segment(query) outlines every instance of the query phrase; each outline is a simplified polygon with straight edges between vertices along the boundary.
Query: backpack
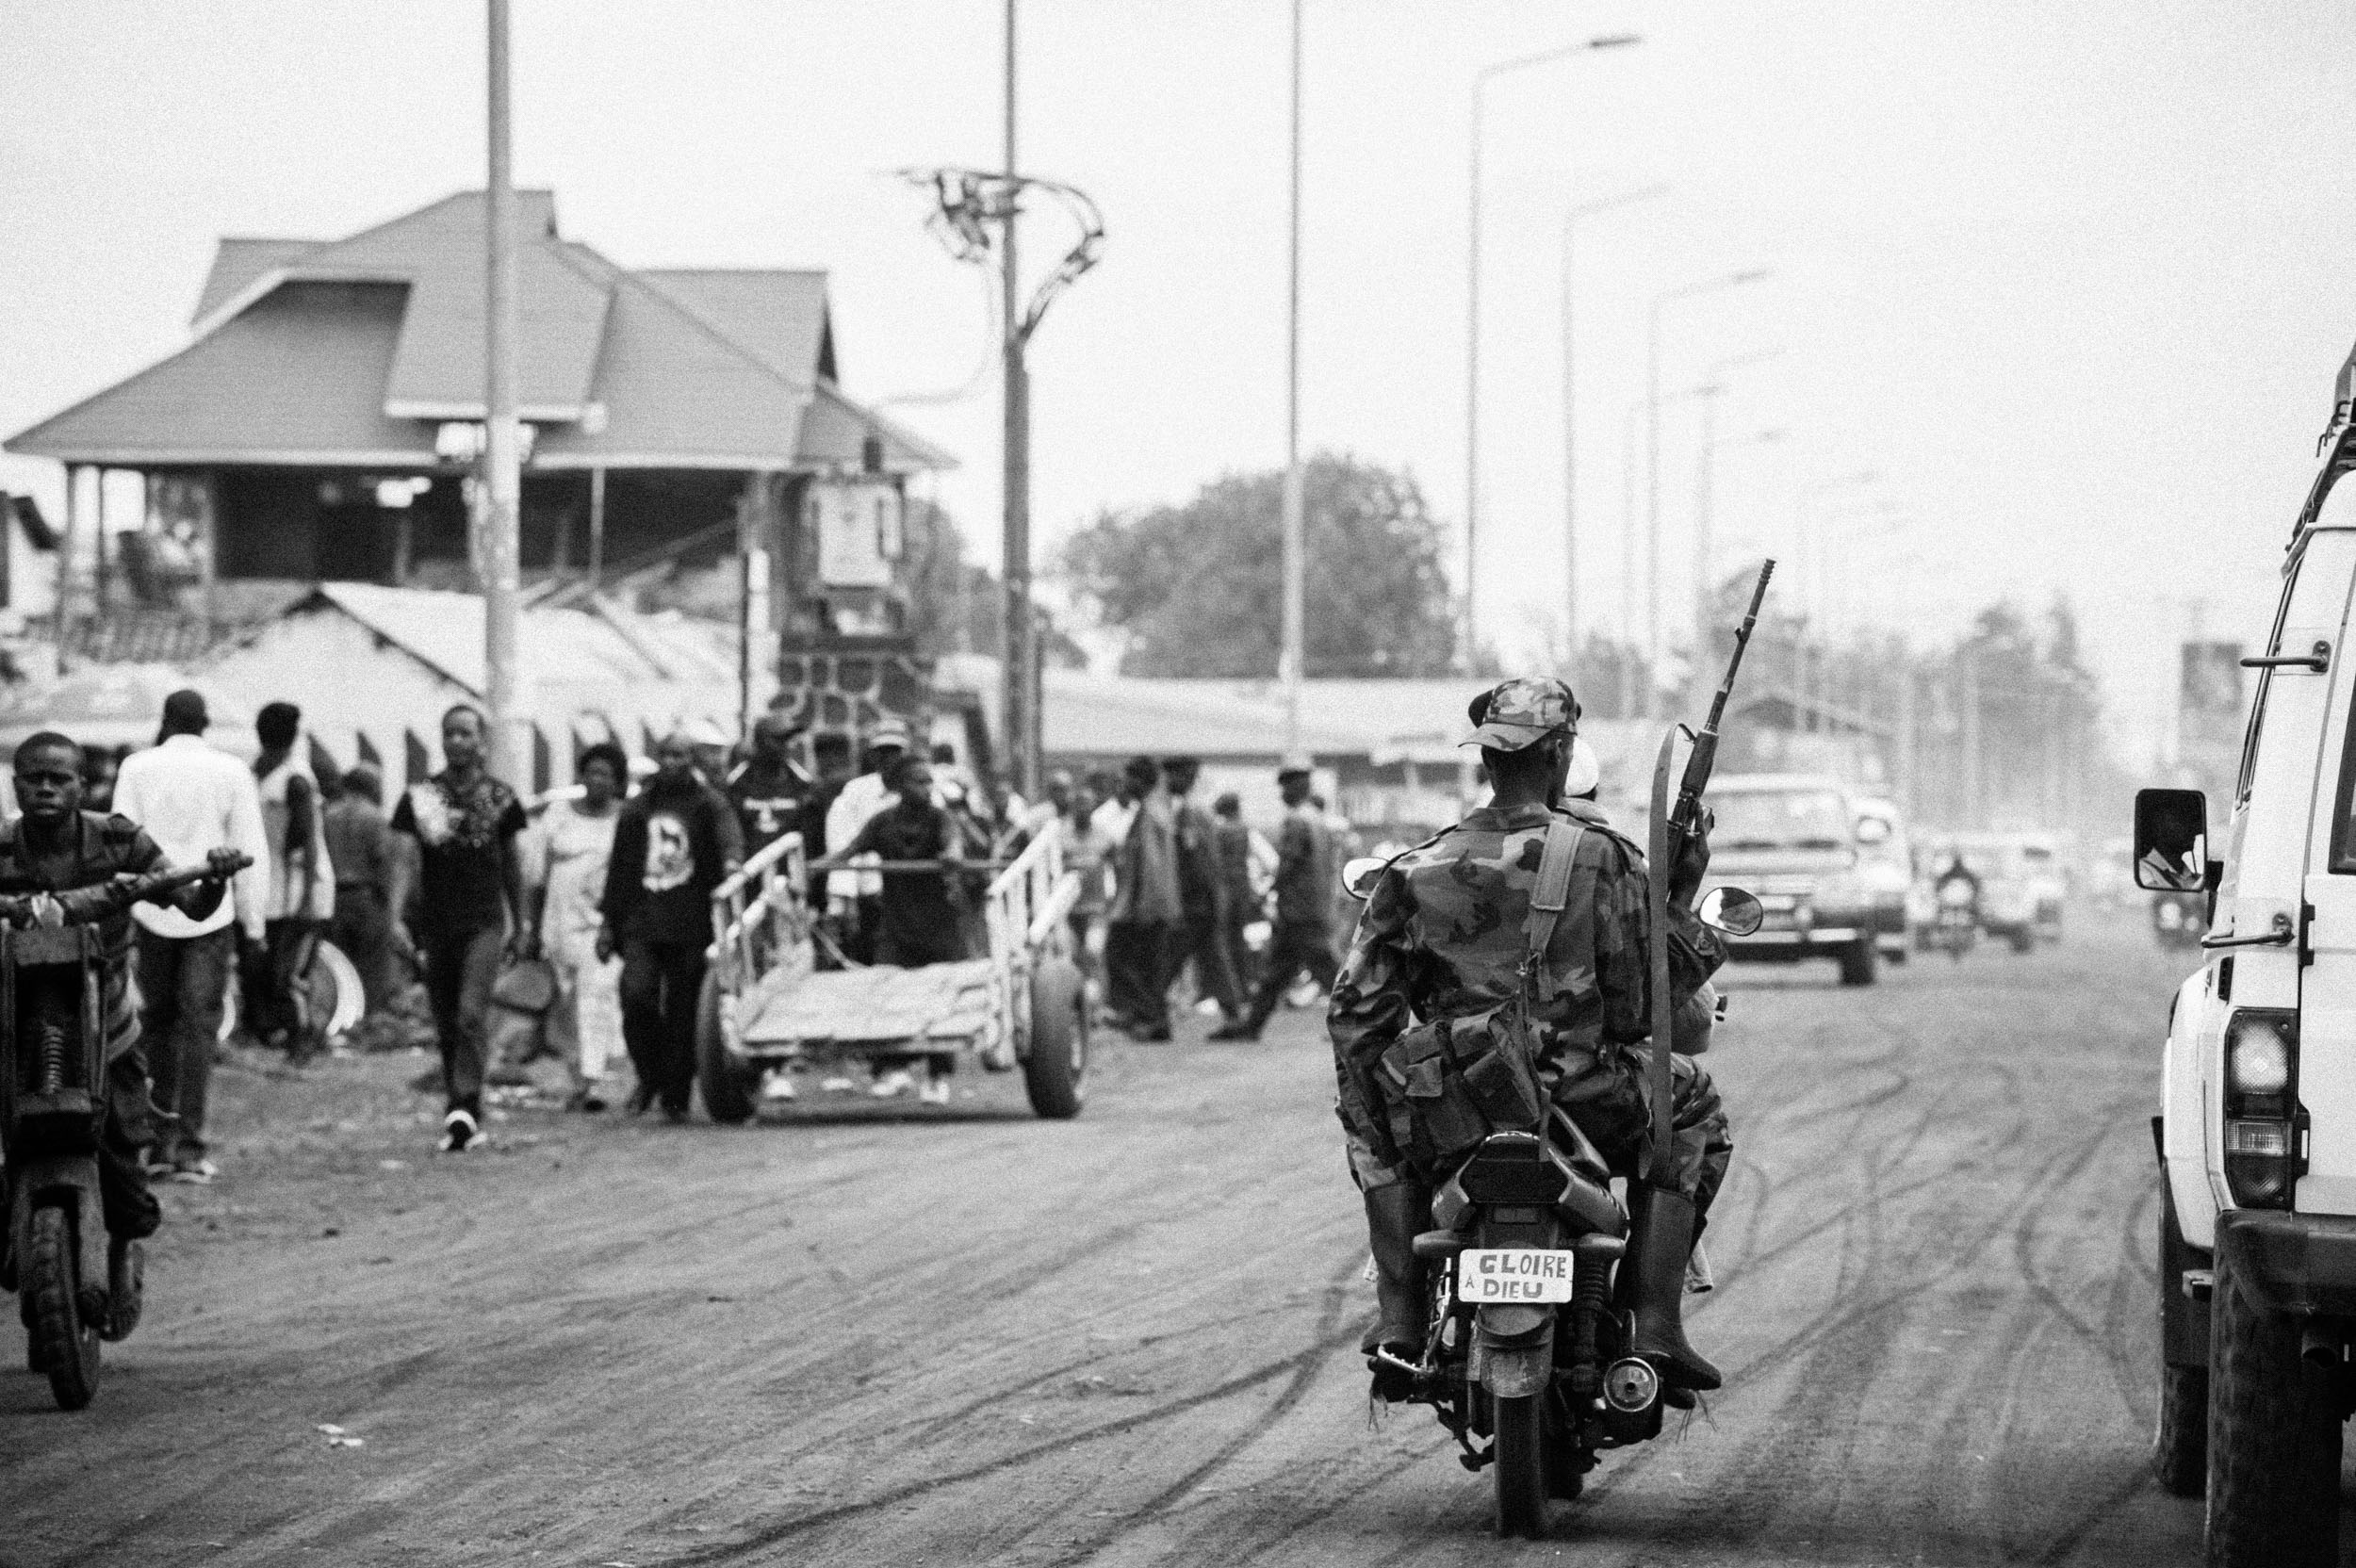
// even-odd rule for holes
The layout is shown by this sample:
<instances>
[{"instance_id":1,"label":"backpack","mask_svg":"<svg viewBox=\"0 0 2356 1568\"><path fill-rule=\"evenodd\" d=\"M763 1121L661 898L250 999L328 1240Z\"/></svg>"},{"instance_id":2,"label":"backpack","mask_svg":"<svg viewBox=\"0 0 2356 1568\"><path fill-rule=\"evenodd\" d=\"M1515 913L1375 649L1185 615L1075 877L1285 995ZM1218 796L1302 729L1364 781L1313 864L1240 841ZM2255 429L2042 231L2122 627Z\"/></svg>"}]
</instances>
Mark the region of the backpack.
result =
<instances>
[{"instance_id":1,"label":"backpack","mask_svg":"<svg viewBox=\"0 0 2356 1568\"><path fill-rule=\"evenodd\" d=\"M1464 1156L1495 1131L1536 1131L1544 1113L1544 1097L1537 1074L1537 1043L1530 1010L1538 974L1569 897L1577 848L1585 831L1578 823L1559 817L1551 820L1525 927L1521 985L1512 999L1475 1014L1432 1020L1407 1031L1382 1054L1377 1079L1395 1147L1401 1160L1428 1181Z\"/></svg>"}]
</instances>

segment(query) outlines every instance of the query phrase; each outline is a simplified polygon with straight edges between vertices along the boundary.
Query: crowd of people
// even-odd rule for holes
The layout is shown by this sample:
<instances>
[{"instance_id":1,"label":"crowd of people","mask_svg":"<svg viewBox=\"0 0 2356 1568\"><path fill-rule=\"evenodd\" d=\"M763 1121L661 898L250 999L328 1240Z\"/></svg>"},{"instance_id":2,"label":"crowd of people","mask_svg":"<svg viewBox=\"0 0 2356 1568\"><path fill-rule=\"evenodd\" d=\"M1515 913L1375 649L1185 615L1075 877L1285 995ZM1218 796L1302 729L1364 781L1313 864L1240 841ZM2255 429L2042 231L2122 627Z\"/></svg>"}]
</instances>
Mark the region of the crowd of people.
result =
<instances>
[{"instance_id":1,"label":"crowd of people","mask_svg":"<svg viewBox=\"0 0 2356 1568\"><path fill-rule=\"evenodd\" d=\"M1198 1004L1221 1016L1213 1039L1254 1039L1298 983L1330 990L1336 964L1338 863L1350 828L1313 792L1313 772L1305 760L1289 760L1277 771L1285 814L1274 844L1244 822L1239 795L1223 792L1204 809L1199 797L1202 765L1194 757L1137 757L1115 774L1053 776L1040 811L1061 816L1083 889L1071 918L1090 979L1103 1000L1103 1021L1144 1042L1171 1039L1170 996L1188 978Z\"/></svg>"},{"instance_id":2,"label":"crowd of people","mask_svg":"<svg viewBox=\"0 0 2356 1568\"><path fill-rule=\"evenodd\" d=\"M417 1084L445 1102L439 1148L463 1152L483 1138L485 1092L530 1084L536 1058L562 1062L575 1109L605 1111L621 1061L632 1070L629 1109L684 1120L692 1093L713 890L747 858L791 832L803 837L822 966L951 963L985 950L982 892L991 873L1050 821L1061 822L1081 886L1071 925L1103 1020L1143 1041L1170 1040L1174 989L1220 1018L1214 1038L1253 1039L1290 992L1309 1001L1334 979L1338 834L1303 762L1278 772L1286 814L1273 842L1247 825L1234 792L1203 804L1196 759L1135 757L1118 774L1055 774L1035 808L974 780L946 745L921 749L901 722L886 718L859 740L832 731L809 738L813 772L794 760L802 726L778 711L758 718L742 748L714 725L684 727L636 762L612 743L589 746L575 760L573 785L532 803L488 771L488 721L470 704L452 707L439 724L443 768L390 798L373 763L339 769L305 734L295 704L269 703L254 720L261 755L249 764L212 744L205 697L188 689L166 699L155 746L82 754L83 807L135 823L175 865L227 848L250 859L216 907L139 906L133 956L144 1055L158 1110L147 1173L203 1184L219 1173L205 1132L210 1067L230 1024L299 1065L327 1049L431 1042L440 1060ZM332 1042L311 982L322 940L349 958L366 1005ZM892 1063L873 1091L938 1093Z\"/></svg>"}]
</instances>

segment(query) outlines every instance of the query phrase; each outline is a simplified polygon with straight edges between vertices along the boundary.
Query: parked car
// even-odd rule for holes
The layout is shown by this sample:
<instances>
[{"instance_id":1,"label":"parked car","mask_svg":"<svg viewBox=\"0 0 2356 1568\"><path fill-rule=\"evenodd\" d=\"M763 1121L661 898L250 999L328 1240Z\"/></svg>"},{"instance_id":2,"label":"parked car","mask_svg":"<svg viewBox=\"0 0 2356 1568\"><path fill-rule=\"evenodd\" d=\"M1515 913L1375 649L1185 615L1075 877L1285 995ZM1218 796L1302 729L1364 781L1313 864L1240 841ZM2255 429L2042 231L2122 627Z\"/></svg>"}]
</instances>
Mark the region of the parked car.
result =
<instances>
[{"instance_id":1,"label":"parked car","mask_svg":"<svg viewBox=\"0 0 2356 1568\"><path fill-rule=\"evenodd\" d=\"M1856 833L1860 854L1859 874L1873 893L1877 922L1877 944L1883 958L1904 963L1908 956L1909 894L1913 878L1910 836L1896 803L1882 797L1861 797L1856 800ZM1894 922L1889 916L1892 907L1899 911Z\"/></svg>"},{"instance_id":2,"label":"parked car","mask_svg":"<svg viewBox=\"0 0 2356 1568\"><path fill-rule=\"evenodd\" d=\"M1785 962L1828 957L1838 962L1843 986L1874 984L1884 937L1905 938L1906 902L1903 886L1869 874L1857 801L1840 779L1830 775L1722 775L1712 783L1710 799L1716 815L1709 886L1737 885L1759 896L1765 915L1759 930L1746 938L1727 938L1728 954L1735 961Z\"/></svg>"}]
</instances>

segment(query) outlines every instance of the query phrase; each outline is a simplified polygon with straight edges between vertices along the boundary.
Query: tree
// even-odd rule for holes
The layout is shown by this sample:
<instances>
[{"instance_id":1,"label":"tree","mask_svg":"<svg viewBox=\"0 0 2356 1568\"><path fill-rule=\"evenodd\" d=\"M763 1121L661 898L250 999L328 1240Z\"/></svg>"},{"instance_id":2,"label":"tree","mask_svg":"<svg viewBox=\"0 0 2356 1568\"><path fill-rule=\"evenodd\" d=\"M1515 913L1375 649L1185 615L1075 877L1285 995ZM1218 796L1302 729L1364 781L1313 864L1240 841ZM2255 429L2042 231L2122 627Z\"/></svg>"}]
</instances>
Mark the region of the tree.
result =
<instances>
[{"instance_id":1,"label":"tree","mask_svg":"<svg viewBox=\"0 0 2356 1568\"><path fill-rule=\"evenodd\" d=\"M1276 675L1281 633L1281 470L1222 476L1184 504L1127 514L1107 512L1066 543L1060 559L1078 596L1103 622L1127 634L1121 673L1140 676L1252 678ZM1442 535L1414 479L1345 455L1322 453L1308 461L1304 474L1305 582L1304 674L1314 677L1418 677L1448 673L1456 649L1451 593L1441 565Z\"/></svg>"},{"instance_id":2,"label":"tree","mask_svg":"<svg viewBox=\"0 0 2356 1568\"><path fill-rule=\"evenodd\" d=\"M906 508L909 629L922 653L932 655L973 651L997 657L1003 650L1006 601L1000 579L985 567L966 561L963 534L948 512L932 501L911 498ZM1034 604L1041 622L1039 645L1043 661L1053 668L1086 668L1087 654Z\"/></svg>"}]
</instances>

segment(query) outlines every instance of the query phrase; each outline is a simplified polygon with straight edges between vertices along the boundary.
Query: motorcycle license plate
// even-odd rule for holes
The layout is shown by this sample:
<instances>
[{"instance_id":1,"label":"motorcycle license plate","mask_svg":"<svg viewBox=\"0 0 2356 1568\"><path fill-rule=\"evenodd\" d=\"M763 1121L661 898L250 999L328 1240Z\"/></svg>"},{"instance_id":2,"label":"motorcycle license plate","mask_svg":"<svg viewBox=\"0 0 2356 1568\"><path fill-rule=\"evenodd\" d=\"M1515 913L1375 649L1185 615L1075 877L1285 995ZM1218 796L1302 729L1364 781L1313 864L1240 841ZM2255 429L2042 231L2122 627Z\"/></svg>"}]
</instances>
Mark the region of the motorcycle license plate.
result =
<instances>
[{"instance_id":1,"label":"motorcycle license plate","mask_svg":"<svg viewBox=\"0 0 2356 1568\"><path fill-rule=\"evenodd\" d=\"M1573 1292L1573 1255L1572 1251L1518 1248L1514 1249L1471 1249L1460 1253L1457 1264L1457 1298L1462 1302L1469 1305L1569 1301Z\"/></svg>"}]
</instances>

